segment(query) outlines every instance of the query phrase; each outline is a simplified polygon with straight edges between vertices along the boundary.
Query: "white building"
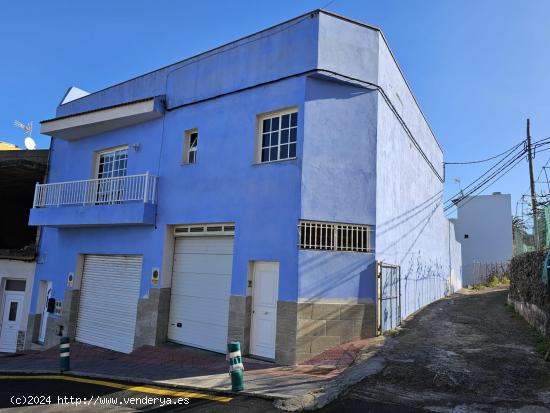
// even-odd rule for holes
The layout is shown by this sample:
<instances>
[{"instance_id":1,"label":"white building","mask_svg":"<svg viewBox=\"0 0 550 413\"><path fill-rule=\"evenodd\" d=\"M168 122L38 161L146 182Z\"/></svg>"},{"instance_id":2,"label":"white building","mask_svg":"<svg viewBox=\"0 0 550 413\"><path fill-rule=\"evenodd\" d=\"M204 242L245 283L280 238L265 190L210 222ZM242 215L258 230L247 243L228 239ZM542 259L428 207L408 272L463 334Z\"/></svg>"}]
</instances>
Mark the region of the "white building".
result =
<instances>
[{"instance_id":1,"label":"white building","mask_svg":"<svg viewBox=\"0 0 550 413\"><path fill-rule=\"evenodd\" d=\"M496 192L491 195L467 196L457 204L458 208L457 218L453 220L457 239L462 245L463 282L463 286L471 285L478 281L479 273L484 273L486 264L489 268L497 264L505 264L512 258L512 226L511 195Z\"/></svg>"}]
</instances>

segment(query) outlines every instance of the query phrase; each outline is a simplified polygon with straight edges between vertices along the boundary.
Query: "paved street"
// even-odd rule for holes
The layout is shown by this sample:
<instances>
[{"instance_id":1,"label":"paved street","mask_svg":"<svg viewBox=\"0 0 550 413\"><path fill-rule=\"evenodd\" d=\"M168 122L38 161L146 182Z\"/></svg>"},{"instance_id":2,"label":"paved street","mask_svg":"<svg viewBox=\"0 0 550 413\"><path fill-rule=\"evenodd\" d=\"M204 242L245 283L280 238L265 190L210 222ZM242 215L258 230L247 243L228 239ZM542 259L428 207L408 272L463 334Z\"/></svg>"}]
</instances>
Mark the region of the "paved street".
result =
<instances>
[{"instance_id":1,"label":"paved street","mask_svg":"<svg viewBox=\"0 0 550 413\"><path fill-rule=\"evenodd\" d=\"M532 330L525 321L506 307L507 290L494 289L455 295L449 299L442 300L429 306L404 325L400 332L391 339L382 351L385 363L383 370L354 386L337 401L322 410L326 413L334 413L344 411L409 412L416 408L442 412L474 412L517 411L550 412L550 366L534 349L535 338ZM385 407L378 406L377 402L391 404Z\"/></svg>"},{"instance_id":2,"label":"paved street","mask_svg":"<svg viewBox=\"0 0 550 413\"><path fill-rule=\"evenodd\" d=\"M190 347L168 343L158 346L143 346L128 354L121 353L80 343L71 343L71 372L80 375L155 384L198 388L208 391L228 391L231 387L227 361L224 354L215 353ZM322 387L346 370L363 348L368 347L372 340L368 339L344 344L330 349L298 366L290 367L244 357L246 391L256 395L272 397L293 397ZM0 372L37 373L57 373L59 368L59 347L53 347L45 351L22 354L0 354Z\"/></svg>"},{"instance_id":3,"label":"paved street","mask_svg":"<svg viewBox=\"0 0 550 413\"><path fill-rule=\"evenodd\" d=\"M322 413L353 412L391 413L428 411L451 412L500 412L517 411L550 412L546 406L550 405L550 363L545 363L541 355L534 351L534 333L523 320L505 306L507 290L494 289L478 292L466 291L430 305L404 324L398 333L387 339L379 355L383 358L384 368L347 390L339 399L322 409ZM35 378L10 377L10 372L0 375L0 408L14 407L12 396L50 396L48 406L20 406L10 411L142 411L211 411L276 412L270 400L241 396L236 397L211 392L169 388L112 381L55 375ZM128 400L128 398L163 397L162 400ZM65 397L80 398L79 404L71 403ZM190 401L175 404L178 399L187 397ZM34 403L42 400L34 398Z\"/></svg>"},{"instance_id":4,"label":"paved street","mask_svg":"<svg viewBox=\"0 0 550 413\"><path fill-rule=\"evenodd\" d=\"M132 384L115 381L109 381L68 377L61 379L57 376L39 378L35 375L5 378L3 374L0 378L0 409L7 409L11 412L31 411L36 412L99 412L112 411L123 412L144 411L167 412L187 411L196 412L221 412L225 411L254 412L273 412L277 411L269 400L241 396L235 397L203 392L188 391Z\"/></svg>"}]
</instances>

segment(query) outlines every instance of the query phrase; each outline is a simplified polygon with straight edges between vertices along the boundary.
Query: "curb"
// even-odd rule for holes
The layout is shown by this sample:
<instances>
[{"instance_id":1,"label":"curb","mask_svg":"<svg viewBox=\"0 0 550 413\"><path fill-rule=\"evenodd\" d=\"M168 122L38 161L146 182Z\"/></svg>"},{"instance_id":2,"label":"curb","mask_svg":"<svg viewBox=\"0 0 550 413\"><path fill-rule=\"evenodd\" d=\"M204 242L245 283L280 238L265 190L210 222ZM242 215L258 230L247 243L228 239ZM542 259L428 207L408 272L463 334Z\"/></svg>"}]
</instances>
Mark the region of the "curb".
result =
<instances>
[{"instance_id":1,"label":"curb","mask_svg":"<svg viewBox=\"0 0 550 413\"><path fill-rule=\"evenodd\" d=\"M374 343L361 351L351 366L335 378L319 389L315 391L311 391L302 395L284 399L278 399L274 401L275 407L281 410L288 411L313 410L322 408L337 398L343 391L367 377L379 373L385 366L385 358L379 354L382 348L392 348L397 341L388 336L379 336Z\"/></svg>"},{"instance_id":2,"label":"curb","mask_svg":"<svg viewBox=\"0 0 550 413\"><path fill-rule=\"evenodd\" d=\"M170 383L135 377L114 376L106 374L77 371L68 371L61 373L57 370L1 370L0 374L16 373L23 374L50 374L72 376L77 377L116 380L136 384L143 384L174 389L183 389L228 395L236 397L241 395L259 398L272 401L280 400L289 398L289 396L277 393L269 394L264 394L248 391L234 392L225 388L215 387L205 387L179 384L175 383Z\"/></svg>"}]
</instances>

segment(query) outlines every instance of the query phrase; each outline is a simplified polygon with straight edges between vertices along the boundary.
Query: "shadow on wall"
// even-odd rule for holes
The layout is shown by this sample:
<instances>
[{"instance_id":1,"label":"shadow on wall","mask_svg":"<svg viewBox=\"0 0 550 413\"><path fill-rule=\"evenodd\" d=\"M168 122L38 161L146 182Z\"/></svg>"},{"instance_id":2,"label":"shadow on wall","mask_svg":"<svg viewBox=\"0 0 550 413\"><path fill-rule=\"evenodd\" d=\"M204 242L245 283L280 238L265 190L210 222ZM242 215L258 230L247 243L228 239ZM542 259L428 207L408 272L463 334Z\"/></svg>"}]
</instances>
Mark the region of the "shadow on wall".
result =
<instances>
[{"instance_id":1,"label":"shadow on wall","mask_svg":"<svg viewBox=\"0 0 550 413\"><path fill-rule=\"evenodd\" d=\"M409 210L397 215L390 219L377 225L377 233L383 234L397 228L401 225L419 215L425 210L434 204L438 204L442 201L443 191L441 190L424 201Z\"/></svg>"},{"instance_id":2,"label":"shadow on wall","mask_svg":"<svg viewBox=\"0 0 550 413\"><path fill-rule=\"evenodd\" d=\"M405 238L414 234L414 231L418 228L422 227L400 260L394 264L401 265L406 258L413 249L416 243L430 222L438 208L442 200L440 194L440 198L428 203L413 214L401 220L396 225L395 223L390 227L384 229L384 224L377 228L377 236L381 236L403 225L407 222L418 216L427 209L433 206L433 207L425 217L419 219L419 221L412 227L407 229L407 231L401 231L395 234L395 240L389 240L385 248L376 252L383 254L390 251L395 248L398 244L402 243ZM409 212L402 214L402 216L408 214ZM395 220L394 217L390 222Z\"/></svg>"},{"instance_id":3,"label":"shadow on wall","mask_svg":"<svg viewBox=\"0 0 550 413\"><path fill-rule=\"evenodd\" d=\"M376 297L375 268L374 254L351 252L302 251L300 261L300 298L315 299L328 299L332 298L341 299L368 299L374 301Z\"/></svg>"},{"instance_id":4,"label":"shadow on wall","mask_svg":"<svg viewBox=\"0 0 550 413\"><path fill-rule=\"evenodd\" d=\"M366 94L375 93L379 93L376 91L355 85L349 84L343 87L344 83L340 80L336 81L332 77L319 74L310 77L315 80L314 86L316 83L317 87L309 87L307 92L306 101L341 99L347 99Z\"/></svg>"},{"instance_id":5,"label":"shadow on wall","mask_svg":"<svg viewBox=\"0 0 550 413\"><path fill-rule=\"evenodd\" d=\"M419 240L433 220L442 202L443 191L439 191L412 208L388 220L377 226L377 237L385 238L381 249L377 250L377 254L390 256L396 261L390 263L400 265L402 270L401 277L401 310L403 317L440 298L451 293L450 277L448 263L444 258L430 258L432 251L426 251L426 247L419 246Z\"/></svg>"},{"instance_id":6,"label":"shadow on wall","mask_svg":"<svg viewBox=\"0 0 550 413\"><path fill-rule=\"evenodd\" d=\"M437 260L423 260L421 251L417 251L409 257L406 271L402 276L402 314L405 316L434 301L442 297L450 294L449 277L445 270L445 266Z\"/></svg>"}]
</instances>

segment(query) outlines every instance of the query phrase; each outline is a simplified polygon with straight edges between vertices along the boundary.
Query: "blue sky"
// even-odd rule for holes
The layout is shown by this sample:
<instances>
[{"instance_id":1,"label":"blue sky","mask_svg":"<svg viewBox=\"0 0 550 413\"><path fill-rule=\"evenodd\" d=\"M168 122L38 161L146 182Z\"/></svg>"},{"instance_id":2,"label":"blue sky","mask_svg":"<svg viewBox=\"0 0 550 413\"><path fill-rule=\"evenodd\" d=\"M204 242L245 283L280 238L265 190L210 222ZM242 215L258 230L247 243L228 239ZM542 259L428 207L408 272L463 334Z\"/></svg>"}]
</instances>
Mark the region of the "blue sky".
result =
<instances>
[{"instance_id":1,"label":"blue sky","mask_svg":"<svg viewBox=\"0 0 550 413\"><path fill-rule=\"evenodd\" d=\"M550 2L546 0L367 0L363 1L337 0L328 5L329 10L378 26L383 30L420 104L443 147L447 162L480 159L500 152L525 138L525 118L531 117L533 139L550 137ZM227 1L145 1L141 0L49 1L17 0L0 5L0 139L23 145L23 133L12 125L15 119L38 122L54 115L56 106L69 86L74 85L88 91L94 91L249 34L327 4L329 0ZM523 162L486 192L499 191L513 194L513 213L517 198L529 188L527 163ZM465 186L489 167L489 163L471 166L448 166L446 192L448 197L458 189L452 178L459 177ZM536 155L535 170L536 176L550 157L549 151ZM49 139L35 132L34 136L40 147L48 147ZM547 186L539 183L539 192Z\"/></svg>"}]
</instances>

